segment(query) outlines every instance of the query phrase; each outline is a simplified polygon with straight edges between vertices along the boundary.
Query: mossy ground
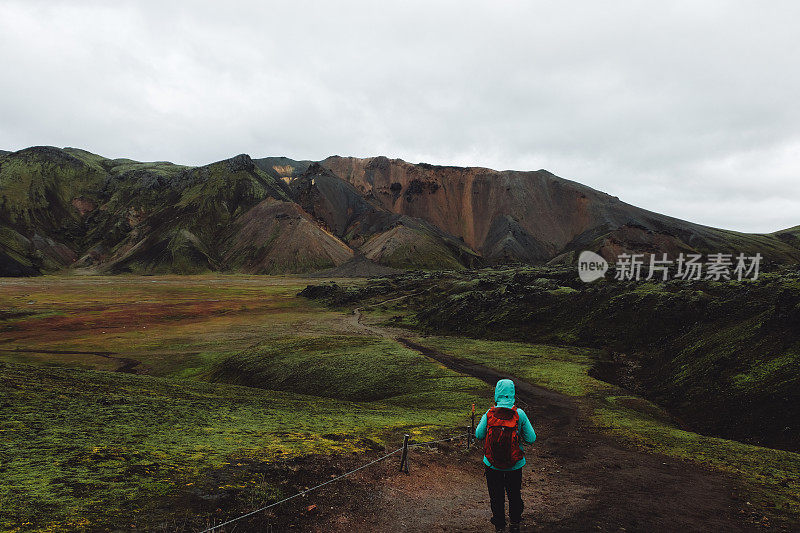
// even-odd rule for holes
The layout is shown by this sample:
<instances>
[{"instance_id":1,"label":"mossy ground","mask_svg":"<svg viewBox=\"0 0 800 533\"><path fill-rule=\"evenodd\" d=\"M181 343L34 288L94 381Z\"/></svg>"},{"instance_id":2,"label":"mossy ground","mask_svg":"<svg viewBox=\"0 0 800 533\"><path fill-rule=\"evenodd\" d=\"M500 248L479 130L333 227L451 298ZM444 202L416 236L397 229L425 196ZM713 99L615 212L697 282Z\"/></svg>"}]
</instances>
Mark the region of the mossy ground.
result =
<instances>
[{"instance_id":1,"label":"mossy ground","mask_svg":"<svg viewBox=\"0 0 800 533\"><path fill-rule=\"evenodd\" d=\"M49 277L0 281L0 452L0 528L30 530L82 530L157 526L184 504L188 492L202 486L208 493L232 495L231 508L246 510L281 496L276 479L250 467L313 454L334 455L393 447L403 431L427 438L466 423L468 404L488 405L488 390L481 383L454 373L393 342L355 332L349 308L371 285L347 287L340 281L338 311L295 295L308 282L295 277L215 276L180 277ZM573 397L598 428L637 447L685 459L738 476L754 504L783 516L800 517L800 455L686 432L655 405L589 375L591 367L606 352L590 348L435 336L418 338L420 343L503 370ZM370 320L425 329L427 324L414 309L432 296L424 282L388 297L377 290L365 308ZM730 376L743 389L784 372L795 356L754 363ZM120 361L79 352L108 352L139 361L140 376L115 373ZM553 297L576 298L546 279L531 283ZM629 298L670 298L660 287L641 286ZM464 280L453 295L468 294L482 283ZM724 352L724 339L708 340ZM231 465L245 465L228 477Z\"/></svg>"},{"instance_id":2,"label":"mossy ground","mask_svg":"<svg viewBox=\"0 0 800 533\"><path fill-rule=\"evenodd\" d=\"M202 486L211 493L233 494L232 507L245 510L280 497L280 479L265 478L261 465L312 454L336 455L394 449L404 432L428 439L466 424L470 403L485 400L487 392L479 381L458 375L394 343L353 334L349 316L295 295L306 283L296 278L241 276L149 277L71 277L0 280L0 409L0 530L75 531L137 527L151 530L181 511L191 489ZM49 353L50 351L106 352L140 361L135 375L113 372L120 362L92 354ZM220 471L238 463L246 465L231 478L216 482Z\"/></svg>"},{"instance_id":3,"label":"mossy ground","mask_svg":"<svg viewBox=\"0 0 800 533\"><path fill-rule=\"evenodd\" d=\"M745 444L734 441L702 435L681 429L664 411L654 404L589 375L598 351L575 347L467 339L460 337L442 337L430 336L417 339L420 344L518 376L531 382L574 397L596 427L617 439L643 449L690 461L735 475L742 483L751 502L762 508L794 521L800 521L800 454Z\"/></svg>"},{"instance_id":4,"label":"mossy ground","mask_svg":"<svg viewBox=\"0 0 800 533\"><path fill-rule=\"evenodd\" d=\"M601 348L611 370L603 378L637 391L683 419L698 431L757 445L800 451L800 287L797 272L789 270L764 273L756 280L718 282L673 280L663 283L606 281L587 284L580 281L573 268L524 267L494 268L463 272L412 272L390 279L378 279L359 286L342 287L322 286L318 297L336 306L385 307L388 300L387 314L394 312L397 318L386 322L433 334L446 334L488 339Z\"/></svg>"},{"instance_id":5,"label":"mossy ground","mask_svg":"<svg viewBox=\"0 0 800 533\"><path fill-rule=\"evenodd\" d=\"M0 307L9 318L0 321L0 359L21 362L37 362L105 369L113 368L113 361L92 355L44 353L48 351L107 351L139 360L149 374L164 377L185 377L201 372L219 358L243 349L267 338L300 328L313 334L331 333L339 314L295 297L298 288L304 285L296 279L241 276L83 277L47 277L32 279L1 280ZM17 348L33 351L29 352L13 352Z\"/></svg>"},{"instance_id":6,"label":"mossy ground","mask_svg":"<svg viewBox=\"0 0 800 533\"><path fill-rule=\"evenodd\" d=\"M284 390L354 401L381 401L393 404L435 409L457 409L469 404L485 386L479 380L460 376L440 366L430 363L427 358L390 340L363 336L331 335L323 338L301 336L271 340L233 355L215 364L208 377L213 380L275 390Z\"/></svg>"},{"instance_id":7,"label":"mossy ground","mask_svg":"<svg viewBox=\"0 0 800 533\"><path fill-rule=\"evenodd\" d=\"M4 415L0 425L0 465L3 481L0 485L0 528L71 530L83 522L94 529L141 521L152 526L165 517L146 516L145 511L154 501L202 480L204 472L244 458L267 461L314 453L333 454L365 451L386 444L396 445L397 435L413 425L424 434L441 427L453 427L467 410L419 409L379 403L343 402L324 397L258 390L243 387L103 372L0 363L0 373Z\"/></svg>"}]
</instances>

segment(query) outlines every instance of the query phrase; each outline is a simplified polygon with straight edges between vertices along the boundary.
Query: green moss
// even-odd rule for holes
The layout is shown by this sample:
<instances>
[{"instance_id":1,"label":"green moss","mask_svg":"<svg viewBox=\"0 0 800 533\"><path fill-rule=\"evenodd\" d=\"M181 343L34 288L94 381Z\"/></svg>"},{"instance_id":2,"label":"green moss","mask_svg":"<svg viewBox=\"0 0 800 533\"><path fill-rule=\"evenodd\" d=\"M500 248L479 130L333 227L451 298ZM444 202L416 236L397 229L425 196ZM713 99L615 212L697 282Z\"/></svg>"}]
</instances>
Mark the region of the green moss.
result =
<instances>
[{"instance_id":1,"label":"green moss","mask_svg":"<svg viewBox=\"0 0 800 533\"><path fill-rule=\"evenodd\" d=\"M415 237L413 242L395 247L388 253L380 257L380 263L396 268L403 269L410 268L440 270L464 270L464 266L453 254L444 243L433 237L420 231L414 231Z\"/></svg>"},{"instance_id":2,"label":"green moss","mask_svg":"<svg viewBox=\"0 0 800 533\"><path fill-rule=\"evenodd\" d=\"M426 358L389 340L359 336L330 335L323 338L300 336L269 341L219 362L210 373L210 379L255 387L314 394L355 401L381 401L392 402L398 398L405 405L429 408L457 409L466 405L484 388L481 382L472 378L460 377L450 371L431 364Z\"/></svg>"},{"instance_id":3,"label":"green moss","mask_svg":"<svg viewBox=\"0 0 800 533\"><path fill-rule=\"evenodd\" d=\"M705 465L737 476L741 480L750 500L766 511L800 521L800 454L750 445L682 430L675 425L664 411L654 404L592 377L588 373L598 352L584 349L522 343L486 341L447 337L424 337L417 342L502 371L514 374L526 380L574 397L587 411L597 428L636 447ZM757 367L749 377L741 380L765 379L779 367L796 364L797 360L793 353L774 362Z\"/></svg>"},{"instance_id":4,"label":"green moss","mask_svg":"<svg viewBox=\"0 0 800 533\"><path fill-rule=\"evenodd\" d=\"M457 281L452 284L452 293L462 293L470 291L476 289L480 282L480 280L476 279L471 280Z\"/></svg>"},{"instance_id":5,"label":"green moss","mask_svg":"<svg viewBox=\"0 0 800 533\"><path fill-rule=\"evenodd\" d=\"M742 390L749 390L756 388L763 390L773 388L769 382L774 380L776 376L797 375L800 371L800 356L796 353L787 353L773 359L759 361L755 363L745 372L733 375L731 379L736 388Z\"/></svg>"},{"instance_id":6,"label":"green moss","mask_svg":"<svg viewBox=\"0 0 800 533\"><path fill-rule=\"evenodd\" d=\"M566 296L579 293L579 291L575 289L570 287L561 286L556 289L551 290L547 291L554 296Z\"/></svg>"},{"instance_id":7,"label":"green moss","mask_svg":"<svg viewBox=\"0 0 800 533\"><path fill-rule=\"evenodd\" d=\"M523 379L571 396L584 396L594 391L609 388L607 384L589 376L588 372L594 361L594 350L575 347L563 347L512 342L479 340L456 337L425 337L418 342L448 353L452 353L474 362L516 375Z\"/></svg>"},{"instance_id":8,"label":"green moss","mask_svg":"<svg viewBox=\"0 0 800 533\"><path fill-rule=\"evenodd\" d=\"M95 197L98 190L102 189L104 173L77 160L55 149L39 148L20 151L5 158L0 166L0 211L9 222L20 227L29 227L41 230L57 230L64 221L56 217L64 213L77 219L77 212L72 209L69 203L73 198L83 195Z\"/></svg>"},{"instance_id":9,"label":"green moss","mask_svg":"<svg viewBox=\"0 0 800 533\"><path fill-rule=\"evenodd\" d=\"M404 301L406 319L401 320L426 333L445 333L498 340L508 339L549 344L577 344L623 355L624 360L638 368L632 379L642 378L647 395L702 432L763 445L796 449L799 435L796 421L800 419L800 405L797 394L800 377L796 364L783 364L781 357L800 352L800 281L792 270L761 274L758 280L719 282L674 280L664 283L630 283L612 282L585 284L577 280L574 268L529 267L525 268L495 268L465 273L452 272L435 278L412 272L387 283L370 283L355 295L341 296L346 303L361 305L398 295L412 295Z\"/></svg>"},{"instance_id":10,"label":"green moss","mask_svg":"<svg viewBox=\"0 0 800 533\"><path fill-rule=\"evenodd\" d=\"M109 160L104 157L79 148L65 147L63 151L76 158L82 161L89 166L100 171L104 169L104 164Z\"/></svg>"},{"instance_id":11,"label":"green moss","mask_svg":"<svg viewBox=\"0 0 800 533\"><path fill-rule=\"evenodd\" d=\"M32 244L28 240L18 233L10 228L0 225L0 251L4 252L13 260L24 266L30 267L34 266L32 258L34 254L32 251Z\"/></svg>"},{"instance_id":12,"label":"green moss","mask_svg":"<svg viewBox=\"0 0 800 533\"><path fill-rule=\"evenodd\" d=\"M106 162L105 167L114 174L122 174L126 172L137 171L148 171L166 177L171 178L175 177L182 172L191 168L187 166L178 165L168 162L140 162L127 159L114 159Z\"/></svg>"},{"instance_id":13,"label":"green moss","mask_svg":"<svg viewBox=\"0 0 800 533\"><path fill-rule=\"evenodd\" d=\"M464 421L477 384L420 360L416 364L432 368L418 385L416 393L396 395L391 401L358 403L335 400L322 383L316 385L316 396L235 386L81 370L0 363L0 394L6 403L0 426L0 467L4 477L0 489L0 529L28 522L39 528L70 529L69 525L84 519L97 529L143 510L154 499L167 497L184 484L201 481L206 470L222 467L236 456L264 461L301 455L364 452L363 434L380 443L397 440L397 435L413 426L422 437ZM369 380L369 369L364 366L347 370L357 390L360 369ZM319 366L338 373L340 368L320 357Z\"/></svg>"},{"instance_id":14,"label":"green moss","mask_svg":"<svg viewBox=\"0 0 800 533\"><path fill-rule=\"evenodd\" d=\"M274 462L314 454L353 454L395 446L406 432L427 439L465 425L471 403L486 403L486 388L479 381L459 375L391 341L340 334L342 315L295 295L305 282L294 278L218 275L182 277L48 277L12 281L0 295L0 326L13 342L5 344L32 352L0 352L0 531L27 523L23 530L114 530L136 521L138 528L152 531L177 513L188 512L186 485L199 486L215 497L234 498L225 510L252 509L247 502L276 497L279 478L262 475ZM37 349L47 350L110 351L140 359L149 376L88 370L94 368L114 369L119 363L97 356L36 353ZM227 384L203 381L222 368ZM54 329L56 319L70 319L68 329ZM228 472L227 468L240 461L251 466ZM250 382L257 387L244 387L230 382Z\"/></svg>"}]
</instances>

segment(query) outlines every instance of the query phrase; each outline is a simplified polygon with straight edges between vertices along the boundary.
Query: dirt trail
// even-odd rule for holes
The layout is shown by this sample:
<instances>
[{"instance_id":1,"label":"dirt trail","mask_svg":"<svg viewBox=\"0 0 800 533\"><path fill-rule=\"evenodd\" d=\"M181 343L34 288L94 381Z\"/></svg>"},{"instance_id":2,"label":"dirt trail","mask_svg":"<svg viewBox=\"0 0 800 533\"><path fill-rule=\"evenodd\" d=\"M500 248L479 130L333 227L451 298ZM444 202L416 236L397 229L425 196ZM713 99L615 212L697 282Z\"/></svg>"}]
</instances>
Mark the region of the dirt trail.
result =
<instances>
[{"instance_id":1,"label":"dirt trail","mask_svg":"<svg viewBox=\"0 0 800 533\"><path fill-rule=\"evenodd\" d=\"M396 340L407 347L438 361L457 372L477 377L493 387L499 379L507 378L515 380L515 387L518 404L533 418L544 419L548 422L550 431L542 435L538 440L542 442L554 435L570 432L577 422L578 412L576 406L565 396L552 391L521 380L510 374L502 372L465 360L456 358L421 345L403 337L397 337ZM544 406L545 412L539 412Z\"/></svg>"},{"instance_id":2,"label":"dirt trail","mask_svg":"<svg viewBox=\"0 0 800 533\"><path fill-rule=\"evenodd\" d=\"M358 308L353 315L353 325L363 333L391 338L459 372L474 376L493 386L498 378L512 377L516 384L518 399L529 414L538 435L537 443L526 448L527 463L523 477L523 493L526 507L523 531L761 531L736 492L734 480L694 464L663 456L629 449L592 430L571 399L500 372L423 346L399 335L397 331L362 324ZM411 475L398 474L390 467L376 480L374 475L364 478L364 492L370 494L368 502L354 502L335 513L326 513L313 524L313 530L325 531L492 531L480 450L476 447L469 452L445 454L437 452L411 451Z\"/></svg>"}]
</instances>

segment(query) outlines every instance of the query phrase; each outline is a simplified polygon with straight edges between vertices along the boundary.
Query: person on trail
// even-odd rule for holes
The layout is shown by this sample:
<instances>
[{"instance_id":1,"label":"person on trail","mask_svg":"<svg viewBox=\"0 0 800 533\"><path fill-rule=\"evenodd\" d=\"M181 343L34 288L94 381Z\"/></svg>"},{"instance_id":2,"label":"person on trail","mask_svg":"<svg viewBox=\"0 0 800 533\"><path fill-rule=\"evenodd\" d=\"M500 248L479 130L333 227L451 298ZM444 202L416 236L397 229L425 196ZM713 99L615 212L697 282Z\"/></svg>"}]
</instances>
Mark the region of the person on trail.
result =
<instances>
[{"instance_id":1,"label":"person on trail","mask_svg":"<svg viewBox=\"0 0 800 533\"><path fill-rule=\"evenodd\" d=\"M483 460L492 513L491 522L498 532L505 530L505 494L508 494L509 506L510 532L518 532L524 505L521 495L522 468L526 463L522 447L523 441L531 445L536 439L536 434L525 412L515 406L515 385L511 379L502 379L497 382L495 389L495 405L483 415L475 431L476 439L484 439L484 455Z\"/></svg>"}]
</instances>

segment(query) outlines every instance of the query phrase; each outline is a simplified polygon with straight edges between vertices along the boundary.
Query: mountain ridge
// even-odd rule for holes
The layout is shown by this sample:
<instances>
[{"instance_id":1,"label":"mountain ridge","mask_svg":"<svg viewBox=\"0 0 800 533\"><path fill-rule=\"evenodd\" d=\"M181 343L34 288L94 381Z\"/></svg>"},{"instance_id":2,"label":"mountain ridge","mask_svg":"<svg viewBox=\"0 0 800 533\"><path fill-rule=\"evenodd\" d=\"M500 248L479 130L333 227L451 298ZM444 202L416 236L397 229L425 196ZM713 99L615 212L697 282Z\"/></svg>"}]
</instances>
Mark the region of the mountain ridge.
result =
<instances>
[{"instance_id":1,"label":"mountain ridge","mask_svg":"<svg viewBox=\"0 0 800 533\"><path fill-rule=\"evenodd\" d=\"M285 157L253 158L245 154L194 168L169 162L140 162L123 158L111 159L77 148L35 147L0 155L0 276L32 275L76 268L91 272L186 273L217 271L260 273L300 273L335 268L357 256L391 268L459 269L510 263L574 262L577 252L588 248L612 262L620 252L675 255L679 253L761 253L768 262L800 263L800 231L797 226L769 234L749 234L705 226L639 208L606 193L544 170L522 171L409 163L399 159L331 156L321 161L298 161Z\"/></svg>"}]
</instances>

